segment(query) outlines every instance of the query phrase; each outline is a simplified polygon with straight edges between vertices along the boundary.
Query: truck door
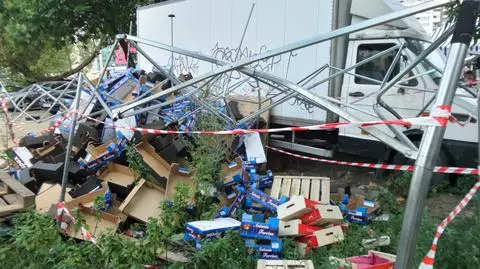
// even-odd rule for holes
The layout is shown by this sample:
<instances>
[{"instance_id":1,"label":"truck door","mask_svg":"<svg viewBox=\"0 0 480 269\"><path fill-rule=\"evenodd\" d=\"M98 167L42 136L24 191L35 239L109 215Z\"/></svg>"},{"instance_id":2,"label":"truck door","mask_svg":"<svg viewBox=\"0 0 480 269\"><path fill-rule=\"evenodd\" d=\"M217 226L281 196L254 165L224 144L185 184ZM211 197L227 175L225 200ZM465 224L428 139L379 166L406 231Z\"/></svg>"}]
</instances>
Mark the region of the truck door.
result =
<instances>
[{"instance_id":1,"label":"truck door","mask_svg":"<svg viewBox=\"0 0 480 269\"><path fill-rule=\"evenodd\" d=\"M345 76L342 92L342 99L348 103L353 104L364 110L371 111L374 115L373 105L377 103L376 98L382 82L385 78L390 67L394 61L398 48L383 55L356 68ZM415 78L401 85L405 87L392 88L381 98L403 117L415 117L418 112L421 108L424 102L424 92L414 89L423 87L423 81ZM384 40L360 40L350 41L347 59L347 66L352 66L366 59L383 52L393 47L401 41L397 39ZM390 81L395 76L410 62L409 58L411 57L405 49L399 60L396 62L390 75L386 81ZM359 137L366 139L374 139L366 134L361 132L359 128L345 128L342 135ZM378 120L378 117L369 116L362 113L358 115L364 120ZM391 114L382 109L388 118L394 118ZM412 76L417 72L413 70L408 76Z\"/></svg>"}]
</instances>

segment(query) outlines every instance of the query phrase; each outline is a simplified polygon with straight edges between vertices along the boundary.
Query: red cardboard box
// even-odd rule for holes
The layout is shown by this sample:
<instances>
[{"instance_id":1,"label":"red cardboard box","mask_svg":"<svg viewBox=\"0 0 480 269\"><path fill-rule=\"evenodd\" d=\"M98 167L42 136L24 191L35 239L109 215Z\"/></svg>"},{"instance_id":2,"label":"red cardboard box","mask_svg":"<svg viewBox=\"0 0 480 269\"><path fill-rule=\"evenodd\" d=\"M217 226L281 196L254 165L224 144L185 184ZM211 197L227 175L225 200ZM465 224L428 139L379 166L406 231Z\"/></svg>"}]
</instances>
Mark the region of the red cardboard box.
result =
<instances>
[{"instance_id":1,"label":"red cardboard box","mask_svg":"<svg viewBox=\"0 0 480 269\"><path fill-rule=\"evenodd\" d=\"M303 224L312 225L320 225L338 223L344 221L343 216L338 206L326 205L316 205L314 210L301 216L300 218Z\"/></svg>"},{"instance_id":2,"label":"red cardboard box","mask_svg":"<svg viewBox=\"0 0 480 269\"><path fill-rule=\"evenodd\" d=\"M280 222L279 229L279 236L295 236L293 237L300 236L310 235L314 232L322 229L321 227L302 224L302 221L298 219L294 219L296 220L285 221L287 222L282 221Z\"/></svg>"},{"instance_id":3,"label":"red cardboard box","mask_svg":"<svg viewBox=\"0 0 480 269\"><path fill-rule=\"evenodd\" d=\"M306 199L302 196L292 196L292 198L287 202L277 207L277 215L280 220L286 221L298 218L303 215L310 212L315 209L315 206L321 204L317 201Z\"/></svg>"},{"instance_id":4,"label":"red cardboard box","mask_svg":"<svg viewBox=\"0 0 480 269\"><path fill-rule=\"evenodd\" d=\"M307 250L310 248L316 248L342 241L344 237L342 229L339 225L323 229L313 232L313 234L299 238L296 240L307 245Z\"/></svg>"}]
</instances>

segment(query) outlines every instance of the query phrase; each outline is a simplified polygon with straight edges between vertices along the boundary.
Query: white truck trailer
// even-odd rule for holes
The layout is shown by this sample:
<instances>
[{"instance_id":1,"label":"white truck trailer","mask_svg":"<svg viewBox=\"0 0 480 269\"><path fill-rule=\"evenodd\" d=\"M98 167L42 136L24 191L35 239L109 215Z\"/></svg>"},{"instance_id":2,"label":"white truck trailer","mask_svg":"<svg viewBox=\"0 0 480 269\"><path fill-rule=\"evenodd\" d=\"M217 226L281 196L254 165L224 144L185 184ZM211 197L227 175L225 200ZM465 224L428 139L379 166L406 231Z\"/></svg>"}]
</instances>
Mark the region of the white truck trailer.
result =
<instances>
[{"instance_id":1,"label":"white truck trailer","mask_svg":"<svg viewBox=\"0 0 480 269\"><path fill-rule=\"evenodd\" d=\"M310 80L300 84L316 96L338 100L342 109L363 121L388 119L409 118L428 115L440 82L444 61L439 51L434 51L406 74L386 92L382 88L414 61L432 41L413 17L406 18L383 24L304 48L256 62L249 68L269 73L295 83L300 82L309 74L314 73ZM170 45L212 57L225 62L236 62L306 38L403 9L399 1L391 0L172 0L137 8L137 30L139 38ZM306 132L271 136L269 143L275 146L331 158L335 152L346 152L373 157L382 162L404 163L408 160L390 145L381 142L368 131L357 128L346 128L338 130ZM476 151L477 145L476 91L458 88L453 108L453 115L464 124L449 124L445 136L437 164L453 166L475 167L478 159ZM270 109L270 126L304 126L346 120L300 98L294 97ZM141 48L155 61L176 74L185 71L192 73L193 77L217 69L218 65L140 43ZM392 138L410 146L419 144L423 133L422 127L397 127L381 126L380 130ZM272 101L280 99L272 88L247 78L246 82L235 90L239 95L256 95L258 91L265 99L273 96ZM245 75L235 71L224 77L221 85L226 88L243 79ZM139 67L149 72L154 67L146 57L139 57ZM330 77L340 71L335 78ZM415 158L414 154L407 157Z\"/></svg>"}]
</instances>

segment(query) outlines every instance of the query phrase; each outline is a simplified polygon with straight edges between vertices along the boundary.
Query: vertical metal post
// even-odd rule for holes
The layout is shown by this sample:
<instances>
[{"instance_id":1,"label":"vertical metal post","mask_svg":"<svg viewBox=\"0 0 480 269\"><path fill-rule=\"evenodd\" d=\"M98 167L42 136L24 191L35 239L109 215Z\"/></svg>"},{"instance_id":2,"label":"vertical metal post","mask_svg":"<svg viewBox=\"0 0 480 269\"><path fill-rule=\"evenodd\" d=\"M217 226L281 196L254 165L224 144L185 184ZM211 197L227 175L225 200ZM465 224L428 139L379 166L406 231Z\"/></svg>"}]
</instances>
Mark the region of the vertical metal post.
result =
<instances>
[{"instance_id":1,"label":"vertical metal post","mask_svg":"<svg viewBox=\"0 0 480 269\"><path fill-rule=\"evenodd\" d=\"M66 151L66 155L64 163L64 168L62 178L62 187L60 199L60 202L63 202L65 198L66 186L68 180L68 176L70 160L75 130L77 120L77 116L79 112L78 110L80 105L80 101L82 86L82 76L81 72L78 76L78 80L75 103L75 110L71 117L71 125Z\"/></svg>"},{"instance_id":2,"label":"vertical metal post","mask_svg":"<svg viewBox=\"0 0 480 269\"><path fill-rule=\"evenodd\" d=\"M174 14L169 14L168 17L170 17L171 21L171 45L173 48L173 39L174 41L173 34L173 20L175 16ZM171 53L171 61L170 74L173 75L174 58L174 54L172 50Z\"/></svg>"},{"instance_id":3,"label":"vertical metal post","mask_svg":"<svg viewBox=\"0 0 480 269\"><path fill-rule=\"evenodd\" d=\"M130 45L130 41L127 41L127 51L126 58L127 64L127 68L128 68L132 67L130 65L130 50L131 46ZM132 33L133 26L133 22L131 21L130 20L129 31L130 36Z\"/></svg>"},{"instance_id":4,"label":"vertical metal post","mask_svg":"<svg viewBox=\"0 0 480 269\"><path fill-rule=\"evenodd\" d=\"M432 175L434 162L440 150L442 141L446 127L427 127L421 142L415 168L410 186L407 203L403 220L402 228L396 262L396 269L409 269L414 268L413 263L416 252L417 235L418 235ZM451 43L451 48L446 65L443 79L442 79L434 105L436 107L445 105L450 106L453 100L466 55L471 41L474 30L477 17L477 12L480 1L474 0L462 2L457 19L457 21Z\"/></svg>"}]
</instances>

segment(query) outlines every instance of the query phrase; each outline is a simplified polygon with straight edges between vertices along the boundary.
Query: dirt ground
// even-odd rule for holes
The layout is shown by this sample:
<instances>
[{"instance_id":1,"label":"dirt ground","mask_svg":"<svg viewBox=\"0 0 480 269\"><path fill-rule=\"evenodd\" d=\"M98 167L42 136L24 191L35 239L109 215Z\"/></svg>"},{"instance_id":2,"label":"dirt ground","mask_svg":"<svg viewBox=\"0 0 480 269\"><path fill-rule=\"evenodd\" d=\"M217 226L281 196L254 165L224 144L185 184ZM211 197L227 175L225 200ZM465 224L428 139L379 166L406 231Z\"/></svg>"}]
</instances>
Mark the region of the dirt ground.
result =
<instances>
[{"instance_id":1,"label":"dirt ground","mask_svg":"<svg viewBox=\"0 0 480 269\"><path fill-rule=\"evenodd\" d=\"M10 111L9 116L12 119L19 118L15 121L18 122L18 127L14 127L13 129L16 139L19 139L25 135L30 132L36 132L44 130L50 126L49 121L38 123L29 119L24 113L22 116L20 112L11 113ZM5 115L2 110L0 118L0 151L3 151L9 147L12 147L14 144L9 133L7 123L6 125ZM43 116L44 111L30 111L29 114L33 116ZM48 114L47 117L52 115Z\"/></svg>"},{"instance_id":2,"label":"dirt ground","mask_svg":"<svg viewBox=\"0 0 480 269\"><path fill-rule=\"evenodd\" d=\"M375 170L366 168L344 166L340 165L328 164L292 157L281 153L269 152L268 155L269 164L274 174L284 175L315 176L321 176L330 177L331 181L331 190L335 190L338 187L346 187L349 183L345 177L348 171L352 175L351 186L353 193L365 193L369 184L384 185L387 179L376 178L375 174ZM442 192L429 197L427 203L427 209L430 215L443 218L447 216L463 198L465 196L446 193ZM369 162L376 163L375 160L363 158L358 156L343 154L336 154L334 160L347 161ZM479 205L472 201L466 209L460 214L470 215L474 214L475 210Z\"/></svg>"}]
</instances>

